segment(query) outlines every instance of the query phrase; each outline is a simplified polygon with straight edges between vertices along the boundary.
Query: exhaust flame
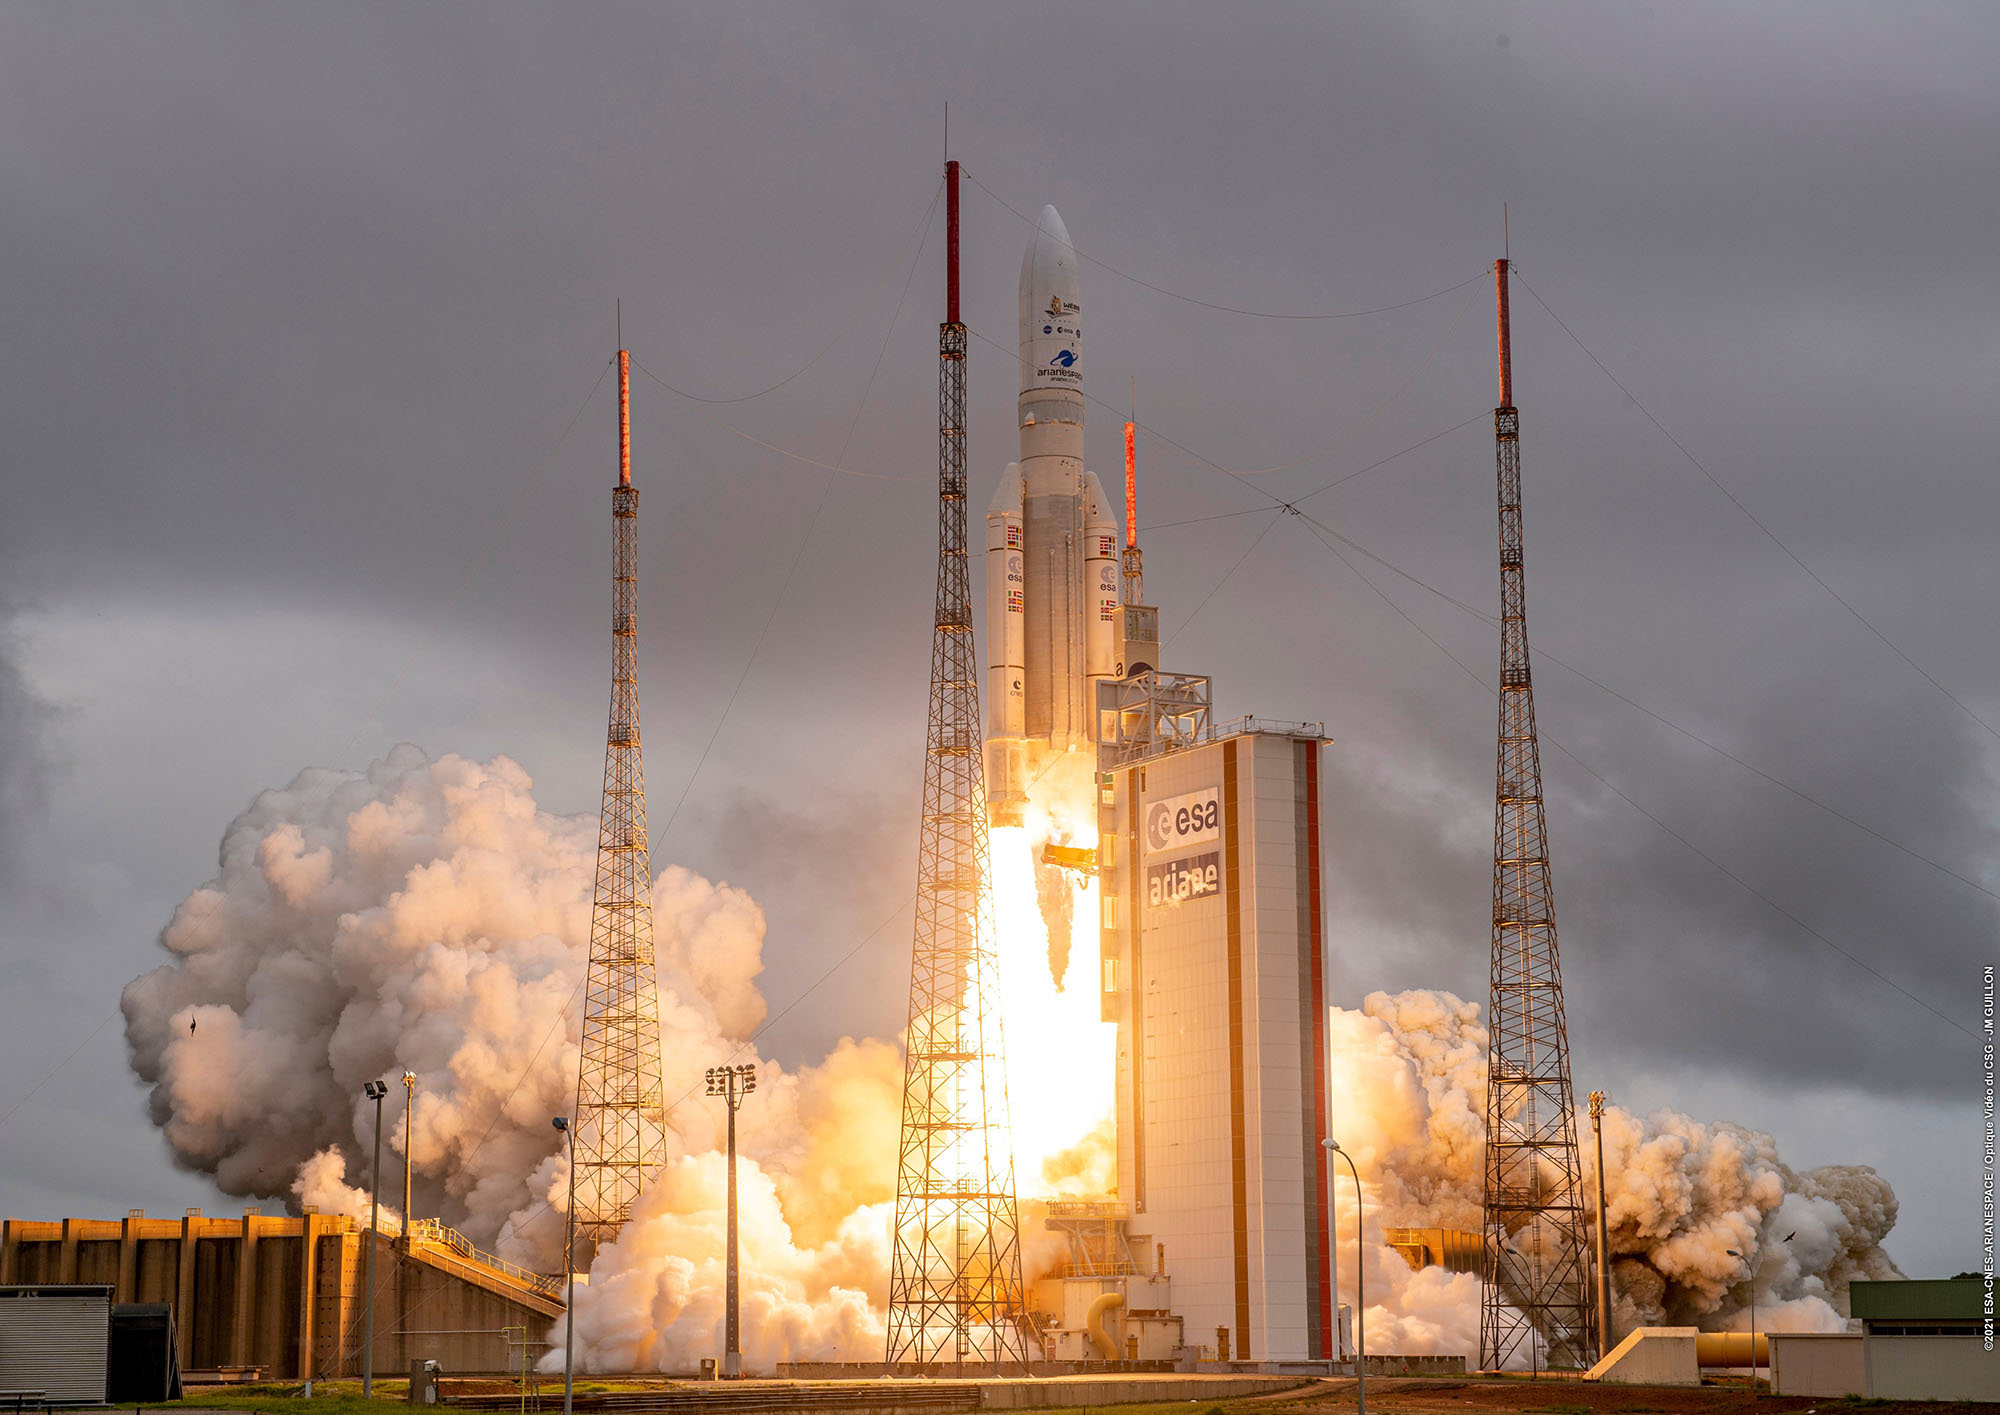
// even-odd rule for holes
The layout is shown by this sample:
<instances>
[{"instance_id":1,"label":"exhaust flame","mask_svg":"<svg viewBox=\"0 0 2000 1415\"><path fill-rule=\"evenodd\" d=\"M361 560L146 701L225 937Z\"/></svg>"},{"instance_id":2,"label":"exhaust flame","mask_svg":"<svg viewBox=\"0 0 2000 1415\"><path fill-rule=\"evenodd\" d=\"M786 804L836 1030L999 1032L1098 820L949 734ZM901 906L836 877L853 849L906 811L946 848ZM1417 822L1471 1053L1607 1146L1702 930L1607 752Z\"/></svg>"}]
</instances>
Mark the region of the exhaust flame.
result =
<instances>
[{"instance_id":1,"label":"exhaust flame","mask_svg":"<svg viewBox=\"0 0 2000 1415\"><path fill-rule=\"evenodd\" d=\"M1063 758L1031 787L1025 825L991 831L993 891L1018 1194L1023 1199L1105 1193L1115 1182L1115 1024L1100 1021L1099 886L1095 876L1079 881L1072 872L1038 863L1045 843L1095 848L1098 840L1091 759Z\"/></svg>"}]
</instances>

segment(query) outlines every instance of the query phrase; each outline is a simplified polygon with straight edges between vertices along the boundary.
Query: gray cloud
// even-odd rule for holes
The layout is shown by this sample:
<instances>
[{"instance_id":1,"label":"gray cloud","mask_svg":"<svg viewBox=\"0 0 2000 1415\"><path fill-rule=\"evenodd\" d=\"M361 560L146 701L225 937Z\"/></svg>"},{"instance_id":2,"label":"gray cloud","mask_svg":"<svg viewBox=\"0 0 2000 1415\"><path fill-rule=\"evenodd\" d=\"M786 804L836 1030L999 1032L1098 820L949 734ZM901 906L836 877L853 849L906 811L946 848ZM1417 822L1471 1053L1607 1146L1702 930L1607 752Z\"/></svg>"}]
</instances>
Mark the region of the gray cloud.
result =
<instances>
[{"instance_id":1,"label":"gray cloud","mask_svg":"<svg viewBox=\"0 0 2000 1415\"><path fill-rule=\"evenodd\" d=\"M24 853L35 822L46 808L54 767L47 750L45 733L55 710L29 683L20 666L14 611L0 600L0 884L19 885Z\"/></svg>"},{"instance_id":2,"label":"gray cloud","mask_svg":"<svg viewBox=\"0 0 2000 1415\"><path fill-rule=\"evenodd\" d=\"M609 354L614 299L642 364L680 387L724 397L775 382L853 322L813 368L772 396L703 412L638 379L636 452L644 494L646 725L657 828L757 655L662 854L753 887L774 919L771 957L810 973L908 888L928 642L936 231L901 313L891 261L932 195L946 98L958 157L1024 211L1054 200L1087 256L1200 298L1279 311L1377 308L1475 276L1497 252L1502 201L1525 279L1747 505L1932 674L2000 723L1988 407L2000 286L1990 264L1998 23L1981 7L1281 7L841 5L688 8L13 7L0 17L0 225L15 277L0 289L0 418L9 429L0 597L45 606L63 641L0 669L0 840L46 839L118 880L113 908L75 872L46 939L11 935L8 958L80 997L108 958L120 980L244 799L339 751L394 682L348 765L394 740L522 759L553 809L591 810L601 742L610 406L603 388L551 457ZM1491 406L1488 298L1475 289L1368 319L1305 324L1247 320L1169 300L1087 263L1092 393L1118 408L1137 379L1151 596L1164 610L1177 661L1215 675L1226 710L1327 718L1335 970L1353 984L1483 990L1493 710L1473 685L1287 518L1216 588L1267 518L1162 524L1261 505L1261 495L1168 447L1249 469L1333 451L1250 482L1292 499ZM1516 292L1535 643L1884 832L1983 880L1994 842L1993 744L1808 580L1639 416L1532 300ZM1954 1034L1742 892L1550 751L1551 830L1579 1067L1659 1082L1663 1070L1753 1110L1802 1078L1945 1107L1959 1094ZM1680 832L1877 969L1950 1012L1994 940L1990 903L1543 667L1542 726ZM1308 503L1325 522L1473 605L1493 601L1492 453L1478 423ZM966 301L975 331L1009 345L1022 224L977 188L966 194ZM908 938L895 926L836 977L810 1035L893 1018ZM31 703L52 682L89 691L79 792L36 797ZM972 450L982 488L1009 456L1011 355L974 343ZM1476 670L1491 672L1492 632L1372 567L1383 588ZM1892 1243L1942 1253L1942 1196L1910 1205ZM847 461L808 539L824 473L735 436L714 417L811 459ZM1116 416L1092 408L1090 457L1117 465ZM65 1116L132 1104L62 1091Z\"/></svg>"}]
</instances>

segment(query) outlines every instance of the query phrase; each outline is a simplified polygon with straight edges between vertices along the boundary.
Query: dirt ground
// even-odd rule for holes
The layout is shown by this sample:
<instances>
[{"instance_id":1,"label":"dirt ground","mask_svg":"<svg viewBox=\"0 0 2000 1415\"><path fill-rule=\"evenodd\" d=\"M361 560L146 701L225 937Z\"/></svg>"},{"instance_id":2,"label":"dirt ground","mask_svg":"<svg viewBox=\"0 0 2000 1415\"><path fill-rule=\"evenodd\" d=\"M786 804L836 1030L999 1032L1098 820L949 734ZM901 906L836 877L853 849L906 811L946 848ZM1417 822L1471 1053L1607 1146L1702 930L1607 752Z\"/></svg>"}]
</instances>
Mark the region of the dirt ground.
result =
<instances>
[{"instance_id":1,"label":"dirt ground","mask_svg":"<svg viewBox=\"0 0 2000 1415\"><path fill-rule=\"evenodd\" d=\"M1746 1386L1663 1387L1599 1385L1572 1381L1512 1379L1486 1380L1380 1377L1366 1382L1369 1410L1402 1415L1633 1415L1835 1415L1866 1410L1871 1415L1995 1415L1995 1404L1789 1397L1752 1394ZM1225 1403L1232 1415L1291 1412L1297 1415L1331 1415L1356 1408L1356 1383L1351 1380L1325 1380L1303 1390Z\"/></svg>"}]
</instances>

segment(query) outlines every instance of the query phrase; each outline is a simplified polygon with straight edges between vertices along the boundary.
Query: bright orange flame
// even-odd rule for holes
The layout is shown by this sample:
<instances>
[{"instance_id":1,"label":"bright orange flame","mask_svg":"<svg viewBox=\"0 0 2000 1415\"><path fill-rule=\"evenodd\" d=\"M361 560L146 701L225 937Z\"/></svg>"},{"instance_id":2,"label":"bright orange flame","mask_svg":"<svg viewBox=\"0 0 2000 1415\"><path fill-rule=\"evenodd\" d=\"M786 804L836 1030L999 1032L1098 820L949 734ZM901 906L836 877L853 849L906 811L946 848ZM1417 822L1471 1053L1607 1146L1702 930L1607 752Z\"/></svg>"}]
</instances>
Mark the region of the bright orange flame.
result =
<instances>
[{"instance_id":1,"label":"bright orange flame","mask_svg":"<svg viewBox=\"0 0 2000 1415\"><path fill-rule=\"evenodd\" d=\"M1051 973L1048 932L1038 900L1036 860L1049 839L1095 849L1097 838L1092 759L1061 760L1031 787L1025 826L991 831L995 911L1008 1084L1018 1192L1023 1199L1079 1192L1075 1162L1050 1167L1048 1161L1087 1142L1101 1143L1114 1109L1116 1026L1100 1021L1099 890L1095 877L1078 884L1072 874L1063 876L1073 905L1068 964L1060 991Z\"/></svg>"}]
</instances>

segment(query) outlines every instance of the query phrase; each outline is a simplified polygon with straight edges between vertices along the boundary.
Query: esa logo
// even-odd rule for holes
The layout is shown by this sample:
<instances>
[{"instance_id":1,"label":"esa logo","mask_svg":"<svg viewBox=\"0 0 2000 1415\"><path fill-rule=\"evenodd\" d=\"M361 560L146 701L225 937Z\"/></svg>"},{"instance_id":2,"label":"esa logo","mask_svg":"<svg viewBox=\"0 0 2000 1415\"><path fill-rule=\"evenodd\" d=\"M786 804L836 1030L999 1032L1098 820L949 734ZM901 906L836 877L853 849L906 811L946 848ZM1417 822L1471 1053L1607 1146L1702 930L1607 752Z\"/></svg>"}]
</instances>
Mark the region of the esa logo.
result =
<instances>
[{"instance_id":1,"label":"esa logo","mask_svg":"<svg viewBox=\"0 0 2000 1415\"><path fill-rule=\"evenodd\" d=\"M1220 837L1221 815L1220 793L1218 788L1210 788L1156 801L1148 807L1145 824L1146 845L1149 853L1158 854L1215 841Z\"/></svg>"}]
</instances>

